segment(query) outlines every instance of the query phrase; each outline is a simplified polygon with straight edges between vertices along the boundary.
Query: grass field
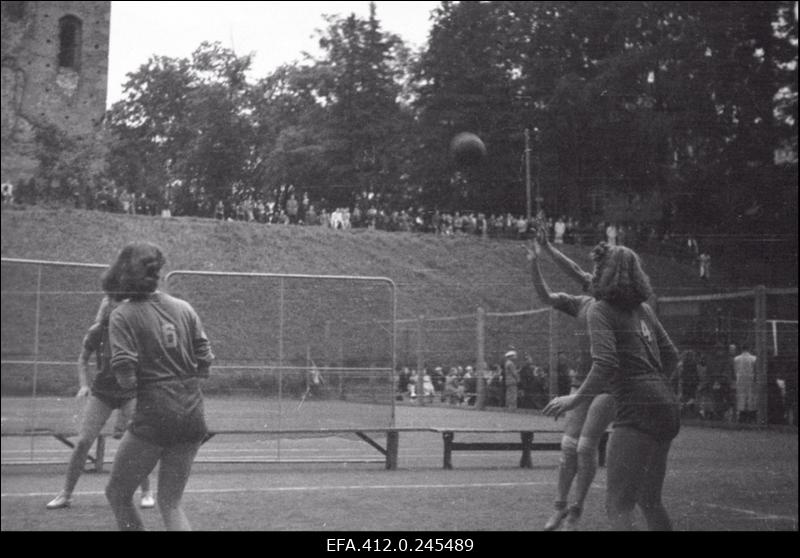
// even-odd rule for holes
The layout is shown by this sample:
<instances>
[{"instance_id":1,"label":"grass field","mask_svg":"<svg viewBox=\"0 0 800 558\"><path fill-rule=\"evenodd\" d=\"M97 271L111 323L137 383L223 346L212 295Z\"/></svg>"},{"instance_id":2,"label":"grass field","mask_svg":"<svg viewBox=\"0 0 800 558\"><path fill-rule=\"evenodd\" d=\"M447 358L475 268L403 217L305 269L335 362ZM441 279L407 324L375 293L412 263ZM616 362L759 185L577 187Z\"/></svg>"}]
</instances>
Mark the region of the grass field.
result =
<instances>
[{"instance_id":1,"label":"grass field","mask_svg":"<svg viewBox=\"0 0 800 558\"><path fill-rule=\"evenodd\" d=\"M215 437L202 448L185 496L186 510L195 529L214 531L449 531L466 533L484 531L538 531L548 516L554 495L559 452L534 452L534 469L520 469L518 452L455 452L452 471L442 469L442 441L438 433L401 433L398 470L385 471L381 455L365 443L346 437L289 438L280 440L264 435ZM678 531L797 531L797 437L796 432L726 430L686 426L673 444L665 487L664 500ZM115 526L103 493L108 474L85 474L79 483L71 510L45 511L44 504L60 489L68 449L54 441L37 440L37 450L62 463L2 466L2 531L31 530L113 530ZM558 424L535 414L400 405L396 408L398 427L509 428L558 428ZM605 469L600 469L589 495L583 525L585 531L607 529L603 508ZM3 438L3 460L24 456L30 442L27 438ZM147 527L158 530L163 528L157 511L144 512ZM108 444L108 460L113 458L116 441ZM342 462L348 460L375 460L371 463ZM486 435L472 434L469 439L482 439Z\"/></svg>"}]
</instances>

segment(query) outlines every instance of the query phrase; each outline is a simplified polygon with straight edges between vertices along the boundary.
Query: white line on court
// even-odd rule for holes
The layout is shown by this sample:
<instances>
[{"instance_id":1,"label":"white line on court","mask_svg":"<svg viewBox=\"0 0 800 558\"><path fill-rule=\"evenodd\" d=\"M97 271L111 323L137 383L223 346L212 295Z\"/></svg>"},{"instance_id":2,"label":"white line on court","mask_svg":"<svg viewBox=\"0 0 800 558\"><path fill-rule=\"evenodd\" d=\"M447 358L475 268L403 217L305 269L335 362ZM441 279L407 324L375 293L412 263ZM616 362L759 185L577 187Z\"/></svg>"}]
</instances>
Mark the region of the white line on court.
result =
<instances>
[{"instance_id":1,"label":"white line on court","mask_svg":"<svg viewBox=\"0 0 800 558\"><path fill-rule=\"evenodd\" d=\"M739 513L751 516L759 520L789 520L797 522L797 516L788 516L773 514L765 514L752 510L703 502L693 501L688 501L692 505L700 506Z\"/></svg>"},{"instance_id":2,"label":"white line on court","mask_svg":"<svg viewBox=\"0 0 800 558\"><path fill-rule=\"evenodd\" d=\"M396 484L374 485L328 485L306 486L271 487L224 488L210 489L186 489L185 494L218 494L264 492L293 492L316 491L385 490L443 489L464 488L512 488L538 486L552 486L554 482L501 482L499 483L457 483L435 484ZM29 492L27 493L1 493L2 498L21 498L44 497L52 495L52 492ZM103 491L74 492L74 496L105 496Z\"/></svg>"}]
</instances>

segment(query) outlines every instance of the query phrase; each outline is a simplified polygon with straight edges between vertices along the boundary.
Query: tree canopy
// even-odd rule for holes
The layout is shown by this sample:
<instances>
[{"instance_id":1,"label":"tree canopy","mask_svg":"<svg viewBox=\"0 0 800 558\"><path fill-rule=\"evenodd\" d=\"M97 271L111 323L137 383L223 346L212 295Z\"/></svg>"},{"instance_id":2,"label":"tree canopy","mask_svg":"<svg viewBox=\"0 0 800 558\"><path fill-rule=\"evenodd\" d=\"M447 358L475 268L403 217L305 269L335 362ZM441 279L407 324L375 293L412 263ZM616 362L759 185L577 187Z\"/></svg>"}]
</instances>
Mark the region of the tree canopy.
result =
<instances>
[{"instance_id":1,"label":"tree canopy","mask_svg":"<svg viewBox=\"0 0 800 558\"><path fill-rule=\"evenodd\" d=\"M321 53L254 81L248 77L252 55L240 55L217 44L203 43L189 59L155 57L128 76L124 98L110 110L110 173L121 188L160 197L168 191L181 212L192 212L196 205L247 195L267 195L286 183L332 204L351 204L367 191L398 207L525 213L524 130L530 131L533 179L548 214L568 214L584 220L657 221L663 229L706 230L741 227L755 211L778 228L797 232L797 3L793 2L443 2L433 13L428 45L413 53L398 36L384 31L374 3L368 17L327 15L317 35ZM488 146L488 158L477 168L458 170L448 156L449 139L461 130L477 133Z\"/></svg>"}]
</instances>

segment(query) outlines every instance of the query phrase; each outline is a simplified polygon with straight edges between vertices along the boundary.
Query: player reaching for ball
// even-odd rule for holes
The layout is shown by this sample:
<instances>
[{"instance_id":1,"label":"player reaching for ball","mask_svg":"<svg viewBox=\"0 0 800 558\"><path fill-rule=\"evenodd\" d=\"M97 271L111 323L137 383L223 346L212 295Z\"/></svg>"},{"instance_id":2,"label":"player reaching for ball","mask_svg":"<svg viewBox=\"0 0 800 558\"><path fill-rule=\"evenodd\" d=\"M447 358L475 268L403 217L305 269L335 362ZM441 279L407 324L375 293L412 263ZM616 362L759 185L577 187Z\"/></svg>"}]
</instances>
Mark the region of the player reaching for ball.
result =
<instances>
[{"instance_id":1,"label":"player reaching for ball","mask_svg":"<svg viewBox=\"0 0 800 558\"><path fill-rule=\"evenodd\" d=\"M675 371L678 359L677 350L646 300L652 295L652 289L638 257L633 251L623 246L611 246L601 242L592 252L595 267L592 279L592 290L595 300L586 311L591 348L592 366L586 379L575 394L554 398L543 410L544 414L556 417L577 407L609 385L617 406L614 428L608 445L606 510L613 530L633 530L633 510L637 504L642 511L650 530L671 530L672 526L661 497L669 449L680 428L680 405L671 387L671 378Z\"/></svg>"},{"instance_id":2,"label":"player reaching for ball","mask_svg":"<svg viewBox=\"0 0 800 558\"><path fill-rule=\"evenodd\" d=\"M121 388L111 372L109 337L108 333L109 317L114 305L108 297L104 297L99 308L95 321L84 338L78 365L80 388L76 396L80 400L86 398L85 407L78 440L72 453L68 467L64 486L61 492L45 506L48 510L71 507L73 491L82 473L91 447L114 410L118 410L119 416L117 423L126 427L132 416L135 405L135 390ZM155 504L150 488L149 478L145 476L141 483L141 499L140 504L142 508L152 508ZM87 370L92 353L97 355L98 372L90 388Z\"/></svg>"},{"instance_id":3,"label":"player reaching for ball","mask_svg":"<svg viewBox=\"0 0 800 558\"><path fill-rule=\"evenodd\" d=\"M614 417L614 398L603 390L592 397L586 397L567 414L561 445L562 453L560 462L555 510L544 526L545 531L557 530L563 524L564 530L577 530L585 501L597 470L598 447L604 433ZM571 393L577 391L591 367L591 358L586 319L588 307L595 300L587 294L576 296L564 293L552 293L543 278L539 261L542 251L547 251L561 269L582 286L584 292L588 292L591 284L591 274L584 271L574 262L550 244L544 227L538 227L532 248L528 246L528 258L531 262L534 287L540 299L552 307L577 319L576 337L579 345L580 357L577 373L571 380ZM574 503L568 506L568 499L573 480L575 481Z\"/></svg>"}]
</instances>

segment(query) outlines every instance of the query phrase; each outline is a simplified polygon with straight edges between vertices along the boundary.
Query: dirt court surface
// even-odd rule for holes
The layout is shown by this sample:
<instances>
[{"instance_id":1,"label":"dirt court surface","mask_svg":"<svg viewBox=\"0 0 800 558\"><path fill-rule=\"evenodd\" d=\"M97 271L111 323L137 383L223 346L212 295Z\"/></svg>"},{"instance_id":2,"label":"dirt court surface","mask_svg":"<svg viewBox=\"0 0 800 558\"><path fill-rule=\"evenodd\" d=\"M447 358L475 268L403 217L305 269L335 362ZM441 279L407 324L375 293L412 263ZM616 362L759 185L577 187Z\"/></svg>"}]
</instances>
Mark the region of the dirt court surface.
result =
<instances>
[{"instance_id":1,"label":"dirt court surface","mask_svg":"<svg viewBox=\"0 0 800 558\"><path fill-rule=\"evenodd\" d=\"M266 435L216 436L201 449L185 494L185 509L194 529L209 531L283 531L434 532L540 531L551 510L556 488L558 451L533 452L533 469L519 468L519 451L454 452L452 470L442 469L442 435L430 432L402 432L400 438L398 470L386 471L381 454L357 438L329 436L278 440ZM797 431L740 430L685 426L673 444L663 498L677 531L796 531L798 527L798 442ZM105 473L87 473L79 480L71 509L48 511L44 505L60 490L69 449L50 438L35 438L36 465L22 464L31 453L33 441L24 437L4 437L2 449L2 531L108 531L116 528L103 492L117 441L108 441ZM506 428L558 429L561 424L534 414L427 407L397 406L397 427ZM604 511L605 469L599 469L586 505L581 529L598 532L607 528ZM142 511L148 529L164 529L158 510ZM518 441L518 435L475 435L463 436L463 440ZM560 439L557 433L535 439Z\"/></svg>"}]
</instances>

